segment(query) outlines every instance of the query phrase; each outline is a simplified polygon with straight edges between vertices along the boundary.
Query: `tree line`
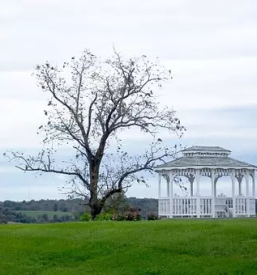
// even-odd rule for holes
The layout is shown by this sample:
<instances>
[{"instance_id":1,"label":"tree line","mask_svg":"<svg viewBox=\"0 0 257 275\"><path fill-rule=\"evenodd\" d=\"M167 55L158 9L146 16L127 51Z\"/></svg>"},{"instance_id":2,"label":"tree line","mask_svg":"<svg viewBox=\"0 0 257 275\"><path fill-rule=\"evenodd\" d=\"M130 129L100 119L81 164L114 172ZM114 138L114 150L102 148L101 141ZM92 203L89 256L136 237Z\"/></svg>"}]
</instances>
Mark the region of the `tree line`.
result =
<instances>
[{"instance_id":1,"label":"tree line","mask_svg":"<svg viewBox=\"0 0 257 275\"><path fill-rule=\"evenodd\" d=\"M8 200L0 202L0 223L12 222L25 223L33 223L56 222L78 221L85 212L90 212L90 208L86 206L84 200L80 199L74 199L46 200L37 200L39 201L34 200L17 202ZM148 213L152 213L157 215L158 209L158 203L157 199L147 198L142 199L133 197L128 198L123 195L114 196L107 201L105 207L102 211L104 213L108 213L112 212L121 213L125 209L134 208L139 209L140 214L143 219L146 218ZM36 211L31 215L30 211ZM46 211L46 214L41 212Z\"/></svg>"}]
</instances>

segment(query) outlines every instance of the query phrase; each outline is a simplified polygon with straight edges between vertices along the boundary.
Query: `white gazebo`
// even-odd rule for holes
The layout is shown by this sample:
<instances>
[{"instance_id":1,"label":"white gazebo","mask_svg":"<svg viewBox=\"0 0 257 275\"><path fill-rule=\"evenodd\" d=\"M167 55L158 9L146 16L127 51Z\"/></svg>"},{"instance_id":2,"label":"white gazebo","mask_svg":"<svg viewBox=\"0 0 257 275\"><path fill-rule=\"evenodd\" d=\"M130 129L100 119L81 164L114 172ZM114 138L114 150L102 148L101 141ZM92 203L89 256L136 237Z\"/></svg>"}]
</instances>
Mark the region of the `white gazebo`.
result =
<instances>
[{"instance_id":1,"label":"white gazebo","mask_svg":"<svg viewBox=\"0 0 257 275\"><path fill-rule=\"evenodd\" d=\"M255 203L255 171L257 167L255 166L229 157L231 151L215 146L193 146L182 151L183 156L167 163L158 166L154 169L159 175L159 185L158 206L159 216L171 218L176 217L195 217L199 218L206 217L245 217L256 216ZM223 195L217 195L217 181L224 176L229 176L231 180L232 197L227 197ZM182 196L177 196L173 191L174 184L183 177L187 178L190 186L189 190L189 194ZM210 196L200 196L200 181L203 176L209 177L212 191ZM165 185L166 194L162 194L163 182ZM245 181L245 189L242 193L242 181Z\"/></svg>"}]
</instances>

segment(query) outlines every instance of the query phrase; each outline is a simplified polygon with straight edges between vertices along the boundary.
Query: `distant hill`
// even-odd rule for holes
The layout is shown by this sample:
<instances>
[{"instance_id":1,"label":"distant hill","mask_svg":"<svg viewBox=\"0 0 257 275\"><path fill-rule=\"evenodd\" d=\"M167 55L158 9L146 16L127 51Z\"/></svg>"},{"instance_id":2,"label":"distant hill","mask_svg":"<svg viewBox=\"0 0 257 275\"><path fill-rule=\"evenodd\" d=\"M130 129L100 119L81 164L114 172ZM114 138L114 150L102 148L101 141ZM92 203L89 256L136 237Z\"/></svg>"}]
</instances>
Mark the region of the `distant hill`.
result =
<instances>
[{"instance_id":1,"label":"distant hill","mask_svg":"<svg viewBox=\"0 0 257 275\"><path fill-rule=\"evenodd\" d=\"M31 223L40 222L52 222L73 221L78 219L80 215L86 211L86 207L84 201L80 199L61 199L59 200L32 200L28 201L16 202L8 200L0 203L0 212L1 220L4 221L5 220L13 222ZM141 214L143 218L147 216L147 212L149 212L157 214L158 210L158 200L150 198L144 198L142 199L134 197L127 198L125 197L124 199L128 205L142 209L141 210Z\"/></svg>"}]
</instances>

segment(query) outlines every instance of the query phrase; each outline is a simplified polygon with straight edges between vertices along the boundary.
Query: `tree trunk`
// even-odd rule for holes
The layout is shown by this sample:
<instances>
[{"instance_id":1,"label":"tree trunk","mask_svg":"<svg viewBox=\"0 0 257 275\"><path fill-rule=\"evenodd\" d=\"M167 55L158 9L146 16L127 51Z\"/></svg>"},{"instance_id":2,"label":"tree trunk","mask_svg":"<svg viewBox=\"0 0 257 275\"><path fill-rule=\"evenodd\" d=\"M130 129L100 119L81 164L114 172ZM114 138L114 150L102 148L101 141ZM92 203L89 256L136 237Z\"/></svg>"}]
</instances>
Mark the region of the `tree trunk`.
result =
<instances>
[{"instance_id":1,"label":"tree trunk","mask_svg":"<svg viewBox=\"0 0 257 275\"><path fill-rule=\"evenodd\" d=\"M91 216L92 220L95 220L98 214L100 214L102 210L106 200L112 195L116 193L121 193L123 189L119 188L115 189L112 190L108 193L103 198L99 199L98 196L99 167L100 167L101 159L100 160L96 162L92 162L90 168L90 195L89 204L91 211Z\"/></svg>"},{"instance_id":2,"label":"tree trunk","mask_svg":"<svg viewBox=\"0 0 257 275\"><path fill-rule=\"evenodd\" d=\"M90 204L91 212L91 219L94 220L96 219L97 215L101 213L103 207L97 204L95 204L91 206Z\"/></svg>"},{"instance_id":3,"label":"tree trunk","mask_svg":"<svg viewBox=\"0 0 257 275\"><path fill-rule=\"evenodd\" d=\"M91 164L90 171L90 197L89 204L91 211L91 217L93 221L101 211L102 209L102 207L98 199L98 189L99 171L99 166L100 164L94 162Z\"/></svg>"}]
</instances>

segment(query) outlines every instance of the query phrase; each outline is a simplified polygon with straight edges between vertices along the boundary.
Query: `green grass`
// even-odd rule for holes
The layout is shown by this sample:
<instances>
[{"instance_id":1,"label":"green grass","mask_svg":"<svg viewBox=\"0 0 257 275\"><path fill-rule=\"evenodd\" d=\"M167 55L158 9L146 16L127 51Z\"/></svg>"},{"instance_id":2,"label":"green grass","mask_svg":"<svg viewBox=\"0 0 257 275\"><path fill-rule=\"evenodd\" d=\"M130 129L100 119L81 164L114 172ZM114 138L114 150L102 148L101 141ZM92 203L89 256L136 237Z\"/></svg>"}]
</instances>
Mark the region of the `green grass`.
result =
<instances>
[{"instance_id":1,"label":"green grass","mask_svg":"<svg viewBox=\"0 0 257 275\"><path fill-rule=\"evenodd\" d=\"M53 224L32 224L26 225L16 224L0 226L0 274L63 274L95 274L130 275L185 274L257 274L257 219L236 219L232 220L174 220L131 222L97 222Z\"/></svg>"},{"instance_id":2,"label":"green grass","mask_svg":"<svg viewBox=\"0 0 257 275\"><path fill-rule=\"evenodd\" d=\"M72 213L70 212L54 211L27 211L23 210L25 211L17 211L19 212L26 215L31 217L36 218L39 216L42 216L43 214L47 214L49 218L53 218L54 215L57 215L58 217L68 215L72 215Z\"/></svg>"}]
</instances>

